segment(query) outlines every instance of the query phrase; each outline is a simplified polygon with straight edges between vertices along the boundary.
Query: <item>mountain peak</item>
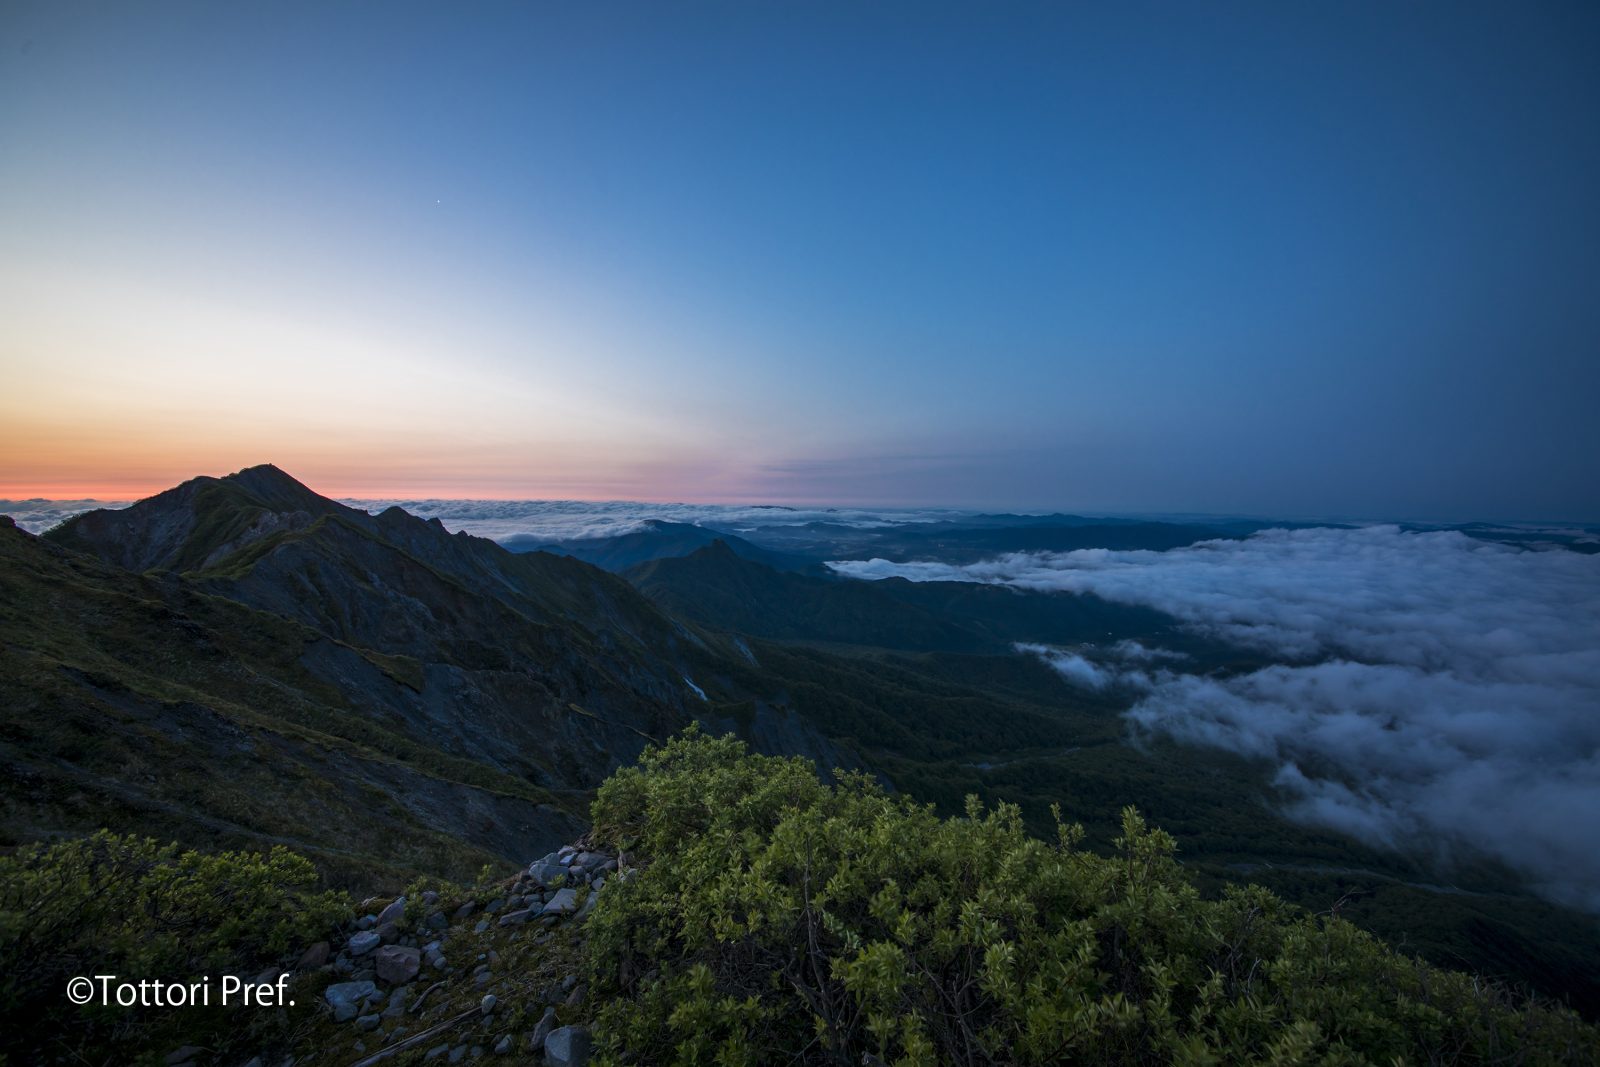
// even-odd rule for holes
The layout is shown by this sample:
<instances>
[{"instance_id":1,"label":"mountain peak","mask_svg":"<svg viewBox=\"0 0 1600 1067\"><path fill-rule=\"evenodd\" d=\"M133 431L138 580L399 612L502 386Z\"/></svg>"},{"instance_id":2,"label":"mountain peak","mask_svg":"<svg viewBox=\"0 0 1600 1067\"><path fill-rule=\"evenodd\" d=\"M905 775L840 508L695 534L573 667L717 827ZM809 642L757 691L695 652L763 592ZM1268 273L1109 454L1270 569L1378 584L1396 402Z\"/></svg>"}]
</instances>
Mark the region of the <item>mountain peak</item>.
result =
<instances>
[{"instance_id":1,"label":"mountain peak","mask_svg":"<svg viewBox=\"0 0 1600 1067\"><path fill-rule=\"evenodd\" d=\"M220 481L233 484L253 495L274 510L320 510L326 503L325 499L275 465L266 463L245 468L223 477Z\"/></svg>"}]
</instances>

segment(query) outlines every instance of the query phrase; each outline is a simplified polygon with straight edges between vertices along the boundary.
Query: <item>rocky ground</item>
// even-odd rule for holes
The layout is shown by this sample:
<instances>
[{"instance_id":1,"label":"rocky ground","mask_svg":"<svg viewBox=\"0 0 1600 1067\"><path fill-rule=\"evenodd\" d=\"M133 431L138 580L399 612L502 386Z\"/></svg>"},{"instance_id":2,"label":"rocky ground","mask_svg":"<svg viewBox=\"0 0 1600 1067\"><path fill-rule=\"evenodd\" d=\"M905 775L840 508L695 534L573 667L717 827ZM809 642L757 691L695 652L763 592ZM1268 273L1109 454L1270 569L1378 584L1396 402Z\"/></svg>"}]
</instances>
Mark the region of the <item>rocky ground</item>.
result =
<instances>
[{"instance_id":1,"label":"rocky ground","mask_svg":"<svg viewBox=\"0 0 1600 1067\"><path fill-rule=\"evenodd\" d=\"M301 1015L293 1054L262 1054L243 1067L364 1067L368 1065L451 1064L496 1057L503 1062L572 1067L588 1062L590 1046L586 989L580 978L582 925L607 884L631 874L618 855L575 844L559 848L500 886L455 900L428 889L414 898L364 900L355 928L341 946L322 941L307 948L293 971L293 996L316 999L315 1016ZM212 1061L204 1049L183 1048L168 1056L168 1063L198 1066ZM277 980L278 970L255 979L263 984Z\"/></svg>"}]
</instances>

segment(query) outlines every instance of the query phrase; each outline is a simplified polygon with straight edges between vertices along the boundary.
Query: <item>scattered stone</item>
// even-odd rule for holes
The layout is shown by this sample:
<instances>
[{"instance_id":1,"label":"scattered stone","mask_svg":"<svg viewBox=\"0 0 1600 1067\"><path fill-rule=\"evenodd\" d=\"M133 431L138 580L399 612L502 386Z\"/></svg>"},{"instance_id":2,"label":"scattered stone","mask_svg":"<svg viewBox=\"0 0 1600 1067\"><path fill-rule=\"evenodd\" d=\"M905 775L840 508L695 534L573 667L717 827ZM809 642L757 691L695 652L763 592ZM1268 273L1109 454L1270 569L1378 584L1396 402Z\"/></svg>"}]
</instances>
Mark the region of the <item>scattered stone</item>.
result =
<instances>
[{"instance_id":1,"label":"scattered stone","mask_svg":"<svg viewBox=\"0 0 1600 1067\"><path fill-rule=\"evenodd\" d=\"M571 888L562 888L553 895L549 902L543 905L542 914L569 914L577 909L576 890Z\"/></svg>"},{"instance_id":2,"label":"scattered stone","mask_svg":"<svg viewBox=\"0 0 1600 1067\"><path fill-rule=\"evenodd\" d=\"M433 911L424 919L424 926L429 929L437 931L448 929L449 921L445 916L442 911Z\"/></svg>"},{"instance_id":3,"label":"scattered stone","mask_svg":"<svg viewBox=\"0 0 1600 1067\"><path fill-rule=\"evenodd\" d=\"M165 1057L165 1063L169 1065L186 1064L203 1050L195 1046L186 1045L179 1048Z\"/></svg>"},{"instance_id":4,"label":"scattered stone","mask_svg":"<svg viewBox=\"0 0 1600 1067\"><path fill-rule=\"evenodd\" d=\"M586 996L586 986L582 985L577 985L570 993L565 1002L566 1007L575 1009L581 1006Z\"/></svg>"},{"instance_id":5,"label":"scattered stone","mask_svg":"<svg viewBox=\"0 0 1600 1067\"><path fill-rule=\"evenodd\" d=\"M556 880L565 875L565 868L548 858L533 863L528 870L529 877L539 885L547 887L553 885Z\"/></svg>"},{"instance_id":6,"label":"scattered stone","mask_svg":"<svg viewBox=\"0 0 1600 1067\"><path fill-rule=\"evenodd\" d=\"M480 1010L484 1015L488 1015L492 1013L497 1003L497 997L493 994L486 994L482 999L480 1003Z\"/></svg>"},{"instance_id":7,"label":"scattered stone","mask_svg":"<svg viewBox=\"0 0 1600 1067\"><path fill-rule=\"evenodd\" d=\"M333 1009L336 1022L343 1022L356 1017L362 1003L377 996L378 992L375 984L371 981L355 981L330 985L324 992L324 998Z\"/></svg>"},{"instance_id":8,"label":"scattered stone","mask_svg":"<svg viewBox=\"0 0 1600 1067\"><path fill-rule=\"evenodd\" d=\"M575 920L581 921L587 918L594 909L598 902L599 896L597 890L591 890L575 915Z\"/></svg>"},{"instance_id":9,"label":"scattered stone","mask_svg":"<svg viewBox=\"0 0 1600 1067\"><path fill-rule=\"evenodd\" d=\"M391 922L379 925L375 931L383 944L392 944L399 941L401 934L397 925Z\"/></svg>"},{"instance_id":10,"label":"scattered stone","mask_svg":"<svg viewBox=\"0 0 1600 1067\"><path fill-rule=\"evenodd\" d=\"M469 900L456 909L453 916L455 920L461 920L470 917L476 909L476 902Z\"/></svg>"},{"instance_id":11,"label":"scattered stone","mask_svg":"<svg viewBox=\"0 0 1600 1067\"><path fill-rule=\"evenodd\" d=\"M583 1067L588 1061L591 1049L590 1034L585 1028L573 1026L563 1026L550 1032L544 1042L545 1057L549 1067Z\"/></svg>"},{"instance_id":12,"label":"scattered stone","mask_svg":"<svg viewBox=\"0 0 1600 1067\"><path fill-rule=\"evenodd\" d=\"M504 909L507 904L506 898L497 898L484 907L484 913L487 915L493 915Z\"/></svg>"},{"instance_id":13,"label":"scattered stone","mask_svg":"<svg viewBox=\"0 0 1600 1067\"><path fill-rule=\"evenodd\" d=\"M439 895L436 891L428 890L422 893L420 897L422 904L426 907L433 907L439 901Z\"/></svg>"},{"instance_id":14,"label":"scattered stone","mask_svg":"<svg viewBox=\"0 0 1600 1067\"><path fill-rule=\"evenodd\" d=\"M505 1035L500 1038L494 1046L493 1050L496 1055L506 1055L511 1052L513 1045L513 1041L510 1035Z\"/></svg>"},{"instance_id":15,"label":"scattered stone","mask_svg":"<svg viewBox=\"0 0 1600 1067\"><path fill-rule=\"evenodd\" d=\"M381 942L381 937L377 932L370 930L364 930L352 936L347 946L347 950L351 956L362 956L378 947Z\"/></svg>"},{"instance_id":16,"label":"scattered stone","mask_svg":"<svg viewBox=\"0 0 1600 1067\"><path fill-rule=\"evenodd\" d=\"M555 1026L556 1018L556 1013L553 1007L547 1007L539 1022L536 1026L530 1038L530 1043L534 1049L542 1049L548 1036Z\"/></svg>"},{"instance_id":17,"label":"scattered stone","mask_svg":"<svg viewBox=\"0 0 1600 1067\"><path fill-rule=\"evenodd\" d=\"M297 964L296 970L313 970L321 967L327 963L330 953L330 944L325 941L319 941L306 949Z\"/></svg>"},{"instance_id":18,"label":"scattered stone","mask_svg":"<svg viewBox=\"0 0 1600 1067\"><path fill-rule=\"evenodd\" d=\"M357 922L357 928L362 931L369 930L377 924L377 919L375 915L364 915Z\"/></svg>"},{"instance_id":19,"label":"scattered stone","mask_svg":"<svg viewBox=\"0 0 1600 1067\"><path fill-rule=\"evenodd\" d=\"M420 953L417 949L394 945L387 945L377 950L374 956L377 977L389 985L403 985L415 979L420 969Z\"/></svg>"},{"instance_id":20,"label":"scattered stone","mask_svg":"<svg viewBox=\"0 0 1600 1067\"><path fill-rule=\"evenodd\" d=\"M403 920L408 900L403 895L398 897L377 915L377 925L381 926L387 923L399 924Z\"/></svg>"},{"instance_id":21,"label":"scattered stone","mask_svg":"<svg viewBox=\"0 0 1600 1067\"><path fill-rule=\"evenodd\" d=\"M444 1055L449 1052L450 1046L447 1044L443 1044L430 1049L424 1056L424 1060L432 1060Z\"/></svg>"},{"instance_id":22,"label":"scattered stone","mask_svg":"<svg viewBox=\"0 0 1600 1067\"><path fill-rule=\"evenodd\" d=\"M483 919L476 924L473 930L474 934L481 934L489 928L491 922L487 919Z\"/></svg>"},{"instance_id":23,"label":"scattered stone","mask_svg":"<svg viewBox=\"0 0 1600 1067\"><path fill-rule=\"evenodd\" d=\"M359 1016L356 1020L357 1028L363 1031L371 1031L377 1029L381 1022L381 1015L375 1013Z\"/></svg>"},{"instance_id":24,"label":"scattered stone","mask_svg":"<svg viewBox=\"0 0 1600 1067\"><path fill-rule=\"evenodd\" d=\"M462 1044L452 1048L447 1059L451 1063L459 1063L466 1056L468 1049L468 1045Z\"/></svg>"},{"instance_id":25,"label":"scattered stone","mask_svg":"<svg viewBox=\"0 0 1600 1067\"><path fill-rule=\"evenodd\" d=\"M579 854L572 863L587 870L598 870L609 858L605 854L585 851Z\"/></svg>"},{"instance_id":26,"label":"scattered stone","mask_svg":"<svg viewBox=\"0 0 1600 1067\"><path fill-rule=\"evenodd\" d=\"M524 924L542 913L543 908L531 908L510 912L501 916L498 921L499 927L506 927Z\"/></svg>"}]
</instances>

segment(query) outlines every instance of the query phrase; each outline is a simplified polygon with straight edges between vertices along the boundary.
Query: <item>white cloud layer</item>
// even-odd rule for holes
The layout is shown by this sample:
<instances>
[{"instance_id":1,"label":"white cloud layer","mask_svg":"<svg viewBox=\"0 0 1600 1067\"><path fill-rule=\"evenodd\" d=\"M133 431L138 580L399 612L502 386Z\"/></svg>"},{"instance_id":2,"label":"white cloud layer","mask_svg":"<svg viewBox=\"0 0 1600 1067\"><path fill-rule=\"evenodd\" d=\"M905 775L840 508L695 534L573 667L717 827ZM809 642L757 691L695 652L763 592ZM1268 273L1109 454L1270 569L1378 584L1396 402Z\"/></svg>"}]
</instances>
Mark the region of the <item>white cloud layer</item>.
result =
<instances>
[{"instance_id":1,"label":"white cloud layer","mask_svg":"<svg viewBox=\"0 0 1600 1067\"><path fill-rule=\"evenodd\" d=\"M700 525L736 531L766 526L796 526L817 521L864 529L953 518L970 513L947 509L876 509L811 507L805 508L618 501L500 500L392 500L346 499L341 502L373 512L395 505L423 518L438 518L451 532L462 531L499 541L518 540L551 541L615 536L638 531L650 520Z\"/></svg>"},{"instance_id":2,"label":"white cloud layer","mask_svg":"<svg viewBox=\"0 0 1600 1067\"><path fill-rule=\"evenodd\" d=\"M31 533L40 533L79 513L99 508L118 509L129 506L129 502L108 502L91 499L61 500L35 499L21 500L0 499L0 515L10 515L19 527Z\"/></svg>"},{"instance_id":3,"label":"white cloud layer","mask_svg":"<svg viewBox=\"0 0 1600 1067\"><path fill-rule=\"evenodd\" d=\"M1017 554L969 566L873 561L830 564L855 577L979 581L1039 590L1083 592L1164 610L1198 630L1267 652L1283 663L1231 679L1117 666L1137 659L1121 654L1096 662L1077 652L1036 648L1071 680L1100 689L1114 681L1143 691L1127 715L1136 728L1273 761L1289 815L1395 848L1480 849L1525 873L1535 888L1551 898L1600 913L1600 557L1559 550L1524 551L1450 532L1408 533L1393 527L1267 531L1241 541L1215 541L1162 553L1091 550L1057 554Z\"/></svg>"}]
</instances>

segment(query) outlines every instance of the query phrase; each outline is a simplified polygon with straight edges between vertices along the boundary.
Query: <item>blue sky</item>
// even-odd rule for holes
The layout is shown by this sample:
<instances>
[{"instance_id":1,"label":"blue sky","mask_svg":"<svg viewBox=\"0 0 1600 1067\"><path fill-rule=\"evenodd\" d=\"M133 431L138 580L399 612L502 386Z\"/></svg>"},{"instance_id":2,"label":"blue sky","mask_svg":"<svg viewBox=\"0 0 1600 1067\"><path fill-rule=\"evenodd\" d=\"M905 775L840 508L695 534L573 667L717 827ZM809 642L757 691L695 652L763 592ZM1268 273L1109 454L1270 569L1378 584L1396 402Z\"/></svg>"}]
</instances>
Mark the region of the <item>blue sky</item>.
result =
<instances>
[{"instance_id":1,"label":"blue sky","mask_svg":"<svg viewBox=\"0 0 1600 1067\"><path fill-rule=\"evenodd\" d=\"M0 495L135 495L191 475L272 460L330 494L788 501L1417 518L1600 519L1600 205L1600 10L1587 5L641 5L163 4L9 4L0 18L0 330Z\"/></svg>"}]
</instances>

